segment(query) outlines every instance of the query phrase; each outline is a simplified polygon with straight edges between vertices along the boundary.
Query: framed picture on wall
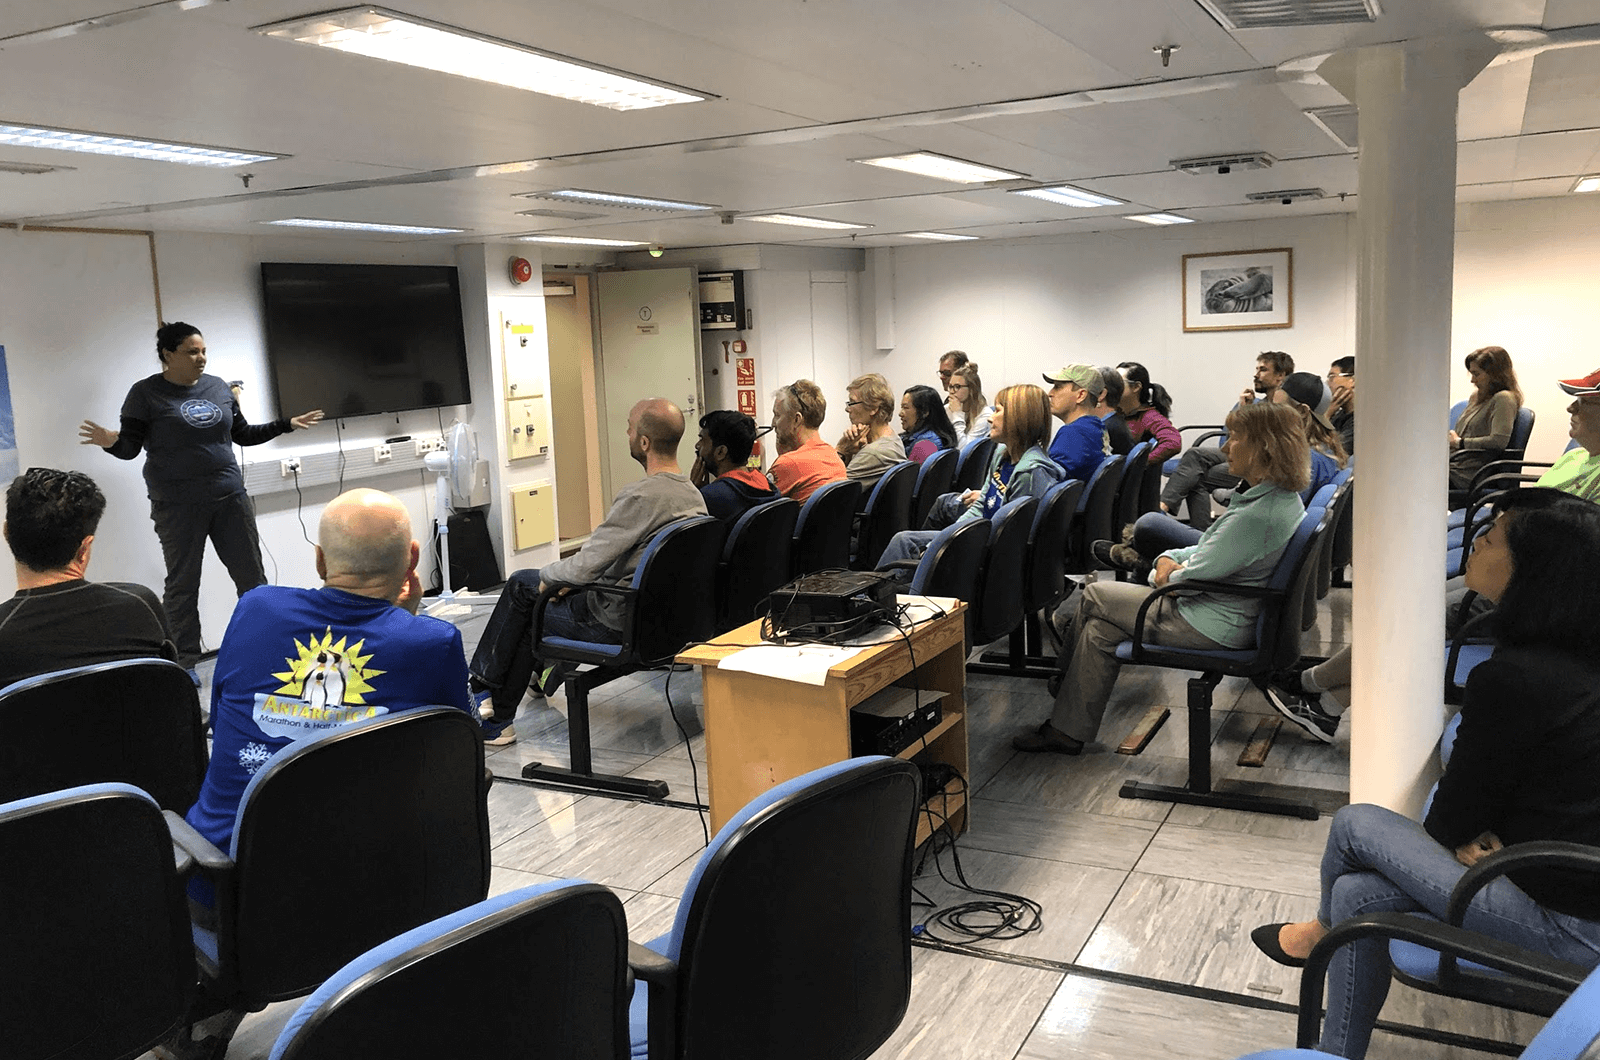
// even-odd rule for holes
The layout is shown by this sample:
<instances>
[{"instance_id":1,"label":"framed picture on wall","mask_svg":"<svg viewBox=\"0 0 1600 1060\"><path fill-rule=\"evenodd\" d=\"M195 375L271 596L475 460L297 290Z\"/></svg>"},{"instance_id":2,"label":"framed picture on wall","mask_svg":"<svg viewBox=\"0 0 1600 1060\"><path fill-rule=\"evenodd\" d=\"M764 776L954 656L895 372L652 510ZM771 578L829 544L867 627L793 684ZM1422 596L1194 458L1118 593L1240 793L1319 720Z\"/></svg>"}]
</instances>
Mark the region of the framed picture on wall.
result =
<instances>
[{"instance_id":1,"label":"framed picture on wall","mask_svg":"<svg viewBox=\"0 0 1600 1060\"><path fill-rule=\"evenodd\" d=\"M1293 325L1293 293L1292 248L1271 249L1183 255L1182 269L1183 330L1187 332L1287 328Z\"/></svg>"}]
</instances>

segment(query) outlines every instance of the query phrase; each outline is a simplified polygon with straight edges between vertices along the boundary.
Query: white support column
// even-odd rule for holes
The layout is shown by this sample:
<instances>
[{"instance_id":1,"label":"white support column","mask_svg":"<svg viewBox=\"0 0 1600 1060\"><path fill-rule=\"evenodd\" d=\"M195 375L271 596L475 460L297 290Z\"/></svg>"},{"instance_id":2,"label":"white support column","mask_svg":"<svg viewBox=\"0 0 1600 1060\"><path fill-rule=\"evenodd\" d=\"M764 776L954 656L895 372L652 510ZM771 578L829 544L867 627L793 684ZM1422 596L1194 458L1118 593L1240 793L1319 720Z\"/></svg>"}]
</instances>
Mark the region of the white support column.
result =
<instances>
[{"instance_id":1,"label":"white support column","mask_svg":"<svg viewBox=\"0 0 1600 1060\"><path fill-rule=\"evenodd\" d=\"M1499 48L1480 33L1457 38L1366 47L1332 56L1318 72L1358 106L1360 125L1358 226L1357 348L1360 401L1357 414L1358 481L1354 515L1354 630L1351 798L1415 815L1435 774L1435 748L1442 728L1444 534L1448 462L1444 423L1449 394L1458 93L1494 56Z\"/></svg>"}]
</instances>

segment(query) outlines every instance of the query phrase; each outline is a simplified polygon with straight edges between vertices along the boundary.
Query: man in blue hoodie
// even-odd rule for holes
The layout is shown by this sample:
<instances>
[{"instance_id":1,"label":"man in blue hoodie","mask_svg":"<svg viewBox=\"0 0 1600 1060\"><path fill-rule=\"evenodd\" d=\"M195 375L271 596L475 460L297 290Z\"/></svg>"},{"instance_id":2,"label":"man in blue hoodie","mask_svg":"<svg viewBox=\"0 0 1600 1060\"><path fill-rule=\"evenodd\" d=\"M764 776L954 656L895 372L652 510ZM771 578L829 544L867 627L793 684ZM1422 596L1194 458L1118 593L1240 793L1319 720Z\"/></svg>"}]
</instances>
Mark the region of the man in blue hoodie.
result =
<instances>
[{"instance_id":1,"label":"man in blue hoodie","mask_svg":"<svg viewBox=\"0 0 1600 1060\"><path fill-rule=\"evenodd\" d=\"M731 410L716 410L702 417L699 422L699 436L695 446L696 458L689 480L699 488L709 514L723 520L730 530L742 515L752 507L778 499L782 496L759 469L752 469L747 466L756 438L756 424L750 416Z\"/></svg>"}]
</instances>

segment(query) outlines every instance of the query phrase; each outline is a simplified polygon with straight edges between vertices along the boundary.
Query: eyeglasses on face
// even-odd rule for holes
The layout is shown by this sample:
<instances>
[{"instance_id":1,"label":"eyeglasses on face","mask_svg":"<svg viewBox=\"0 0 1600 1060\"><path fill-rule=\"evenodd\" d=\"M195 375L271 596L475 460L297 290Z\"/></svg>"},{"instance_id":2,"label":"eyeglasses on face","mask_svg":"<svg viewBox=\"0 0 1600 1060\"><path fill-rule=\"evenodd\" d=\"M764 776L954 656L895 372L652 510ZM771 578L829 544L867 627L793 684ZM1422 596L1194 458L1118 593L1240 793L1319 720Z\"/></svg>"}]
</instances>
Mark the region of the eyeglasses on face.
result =
<instances>
[{"instance_id":1,"label":"eyeglasses on face","mask_svg":"<svg viewBox=\"0 0 1600 1060\"><path fill-rule=\"evenodd\" d=\"M854 407L863 406L867 403L863 401L857 400L851 400L846 402L846 408L850 408Z\"/></svg>"}]
</instances>

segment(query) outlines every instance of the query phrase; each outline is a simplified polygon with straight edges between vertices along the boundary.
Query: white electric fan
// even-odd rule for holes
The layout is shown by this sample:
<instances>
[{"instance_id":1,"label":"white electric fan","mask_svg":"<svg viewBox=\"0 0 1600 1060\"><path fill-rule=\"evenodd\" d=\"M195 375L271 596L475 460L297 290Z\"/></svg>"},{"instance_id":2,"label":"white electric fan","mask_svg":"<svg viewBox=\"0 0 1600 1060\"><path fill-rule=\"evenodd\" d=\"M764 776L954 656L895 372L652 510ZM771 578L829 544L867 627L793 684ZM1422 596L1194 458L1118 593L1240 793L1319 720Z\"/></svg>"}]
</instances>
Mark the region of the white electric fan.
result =
<instances>
[{"instance_id":1,"label":"white electric fan","mask_svg":"<svg viewBox=\"0 0 1600 1060\"><path fill-rule=\"evenodd\" d=\"M448 517L453 507L469 505L478 456L476 435L466 424L458 421L452 425L446 436L445 450L428 453L424 459L424 467L437 473L435 515L440 546L439 567L442 589L439 600L428 608L428 614L466 613L467 608L451 609L452 602L466 603L477 596L470 593L456 594L451 585Z\"/></svg>"}]
</instances>

